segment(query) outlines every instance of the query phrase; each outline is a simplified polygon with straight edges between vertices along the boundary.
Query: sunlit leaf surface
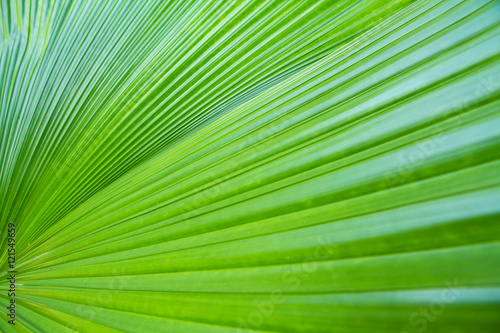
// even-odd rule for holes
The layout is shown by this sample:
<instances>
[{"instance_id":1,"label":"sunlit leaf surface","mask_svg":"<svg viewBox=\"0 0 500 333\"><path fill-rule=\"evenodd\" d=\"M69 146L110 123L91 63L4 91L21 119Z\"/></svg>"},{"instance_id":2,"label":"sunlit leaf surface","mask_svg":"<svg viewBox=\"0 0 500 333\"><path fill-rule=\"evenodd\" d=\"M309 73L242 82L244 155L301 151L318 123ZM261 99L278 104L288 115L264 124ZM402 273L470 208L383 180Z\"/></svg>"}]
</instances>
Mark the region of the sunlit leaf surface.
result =
<instances>
[{"instance_id":1,"label":"sunlit leaf surface","mask_svg":"<svg viewBox=\"0 0 500 333\"><path fill-rule=\"evenodd\" d=\"M138 1L1 0L0 89L0 212L0 332L7 332L408 332L497 332L500 327L500 1L418 1L148 0ZM8 235L8 223L16 224L16 325L9 324Z\"/></svg>"}]
</instances>

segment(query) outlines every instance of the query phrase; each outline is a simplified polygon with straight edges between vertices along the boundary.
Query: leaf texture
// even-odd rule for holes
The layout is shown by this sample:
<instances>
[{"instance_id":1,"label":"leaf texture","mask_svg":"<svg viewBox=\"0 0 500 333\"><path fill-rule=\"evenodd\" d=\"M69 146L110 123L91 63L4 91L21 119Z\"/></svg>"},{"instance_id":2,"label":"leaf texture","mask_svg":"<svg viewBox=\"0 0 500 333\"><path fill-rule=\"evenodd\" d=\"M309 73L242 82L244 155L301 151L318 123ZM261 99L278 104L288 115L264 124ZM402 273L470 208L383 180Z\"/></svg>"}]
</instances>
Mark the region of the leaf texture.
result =
<instances>
[{"instance_id":1,"label":"leaf texture","mask_svg":"<svg viewBox=\"0 0 500 333\"><path fill-rule=\"evenodd\" d=\"M0 1L3 36L0 61L1 119L1 229L0 280L0 332L496 332L500 324L500 4L496 1L218 1L5 1ZM8 287L7 225L16 223L16 326L7 323Z\"/></svg>"}]
</instances>

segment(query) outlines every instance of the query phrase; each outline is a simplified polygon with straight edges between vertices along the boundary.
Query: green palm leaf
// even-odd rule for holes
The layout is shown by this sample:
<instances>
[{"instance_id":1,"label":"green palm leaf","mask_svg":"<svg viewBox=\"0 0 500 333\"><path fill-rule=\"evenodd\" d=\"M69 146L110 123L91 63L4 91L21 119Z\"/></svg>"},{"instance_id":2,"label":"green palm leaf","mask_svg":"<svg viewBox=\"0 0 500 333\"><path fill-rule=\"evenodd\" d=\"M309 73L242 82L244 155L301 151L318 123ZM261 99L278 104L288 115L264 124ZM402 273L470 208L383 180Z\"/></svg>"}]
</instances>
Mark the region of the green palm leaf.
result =
<instances>
[{"instance_id":1,"label":"green palm leaf","mask_svg":"<svg viewBox=\"0 0 500 333\"><path fill-rule=\"evenodd\" d=\"M495 332L500 326L500 7L496 1L152 1L10 1L0 1L3 33L0 63L1 192L0 332ZM9 323L9 279L14 266L16 279L16 324ZM15 224L16 263L10 267L8 254L11 222Z\"/></svg>"}]
</instances>

